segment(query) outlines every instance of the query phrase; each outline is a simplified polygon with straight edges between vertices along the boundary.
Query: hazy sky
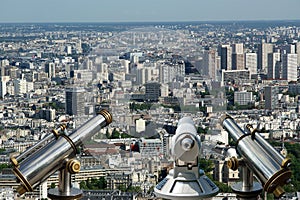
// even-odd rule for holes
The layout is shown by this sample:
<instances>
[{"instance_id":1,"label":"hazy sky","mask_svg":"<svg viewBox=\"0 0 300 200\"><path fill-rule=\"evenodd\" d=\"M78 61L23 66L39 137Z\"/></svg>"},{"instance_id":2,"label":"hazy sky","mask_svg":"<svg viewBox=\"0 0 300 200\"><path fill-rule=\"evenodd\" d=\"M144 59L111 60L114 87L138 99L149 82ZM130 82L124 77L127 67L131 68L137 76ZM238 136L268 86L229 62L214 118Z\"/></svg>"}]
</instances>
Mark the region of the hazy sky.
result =
<instances>
[{"instance_id":1,"label":"hazy sky","mask_svg":"<svg viewBox=\"0 0 300 200\"><path fill-rule=\"evenodd\" d=\"M294 20L300 19L300 0L207 0L115 0L26 0L0 0L0 22L107 22L142 21L195 21L218 20L279 20L290 19Z\"/></svg>"}]
</instances>

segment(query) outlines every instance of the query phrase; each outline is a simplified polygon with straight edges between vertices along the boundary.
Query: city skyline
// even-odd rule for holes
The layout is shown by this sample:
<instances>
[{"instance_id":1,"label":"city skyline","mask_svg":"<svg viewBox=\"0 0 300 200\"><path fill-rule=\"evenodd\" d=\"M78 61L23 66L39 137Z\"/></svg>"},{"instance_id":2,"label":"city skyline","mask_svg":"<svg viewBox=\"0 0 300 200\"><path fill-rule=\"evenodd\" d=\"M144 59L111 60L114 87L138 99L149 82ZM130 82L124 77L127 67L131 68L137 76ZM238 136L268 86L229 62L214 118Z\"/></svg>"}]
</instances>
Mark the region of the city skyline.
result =
<instances>
[{"instance_id":1,"label":"city skyline","mask_svg":"<svg viewBox=\"0 0 300 200\"><path fill-rule=\"evenodd\" d=\"M59 1L57 0L41 2L36 0L21 1L19 0L3 1L0 6L7 9L2 9L0 13L0 23L14 23L47 22L161 22L184 21L229 21L252 20L300 20L300 13L296 11L300 6L300 2L296 0L288 0L283 4L277 0L251 1L227 0L200 1L190 0L185 1L173 0L167 0L161 1L155 0L144 2L133 0L125 2L118 0L113 0L104 2L95 0L83 1L76 0L70 1Z\"/></svg>"}]
</instances>

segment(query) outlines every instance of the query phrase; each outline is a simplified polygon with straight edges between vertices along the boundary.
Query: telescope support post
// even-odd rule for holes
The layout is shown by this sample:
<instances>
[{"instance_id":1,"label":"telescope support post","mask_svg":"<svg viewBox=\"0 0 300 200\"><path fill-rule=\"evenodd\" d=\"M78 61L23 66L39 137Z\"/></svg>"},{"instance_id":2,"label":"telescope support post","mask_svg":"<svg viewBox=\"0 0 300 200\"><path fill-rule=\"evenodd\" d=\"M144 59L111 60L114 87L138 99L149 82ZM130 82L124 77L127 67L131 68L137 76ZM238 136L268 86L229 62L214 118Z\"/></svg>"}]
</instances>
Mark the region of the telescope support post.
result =
<instances>
[{"instance_id":1,"label":"telescope support post","mask_svg":"<svg viewBox=\"0 0 300 200\"><path fill-rule=\"evenodd\" d=\"M58 188L50 189L48 192L48 197L52 199L53 200L60 200L64 199L71 200L81 199L82 195L82 191L80 189L74 188L72 186L71 181L71 177L72 173L77 173L77 169L79 173L78 165L80 166L77 161L78 160L71 160L67 162L66 167L60 169L59 172L59 183Z\"/></svg>"},{"instance_id":2,"label":"telescope support post","mask_svg":"<svg viewBox=\"0 0 300 200\"><path fill-rule=\"evenodd\" d=\"M261 184L253 180L253 173L245 164L243 160L240 160L239 163L241 167L242 171L242 181L234 184L230 187L232 188L233 192L237 194L237 199L242 200L256 200L258 199L258 195L262 192L262 188Z\"/></svg>"},{"instance_id":3,"label":"telescope support post","mask_svg":"<svg viewBox=\"0 0 300 200\"><path fill-rule=\"evenodd\" d=\"M250 171L248 167L243 167L242 170L242 176L243 190L247 191L251 191L251 190L253 187L253 172Z\"/></svg>"}]
</instances>

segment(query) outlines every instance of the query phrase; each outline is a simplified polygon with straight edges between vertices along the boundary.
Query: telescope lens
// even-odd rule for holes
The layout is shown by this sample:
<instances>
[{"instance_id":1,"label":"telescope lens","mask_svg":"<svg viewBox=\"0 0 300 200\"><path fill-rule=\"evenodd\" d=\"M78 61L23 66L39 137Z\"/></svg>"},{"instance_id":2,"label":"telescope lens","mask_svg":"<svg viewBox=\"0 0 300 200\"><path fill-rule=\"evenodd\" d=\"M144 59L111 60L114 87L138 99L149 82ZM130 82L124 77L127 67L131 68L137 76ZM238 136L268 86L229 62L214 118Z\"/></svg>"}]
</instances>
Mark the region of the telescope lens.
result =
<instances>
[{"instance_id":1,"label":"telescope lens","mask_svg":"<svg viewBox=\"0 0 300 200\"><path fill-rule=\"evenodd\" d=\"M181 142L182 149L185 151L189 151L193 148L194 144L194 140L193 140L190 138L184 138Z\"/></svg>"}]
</instances>

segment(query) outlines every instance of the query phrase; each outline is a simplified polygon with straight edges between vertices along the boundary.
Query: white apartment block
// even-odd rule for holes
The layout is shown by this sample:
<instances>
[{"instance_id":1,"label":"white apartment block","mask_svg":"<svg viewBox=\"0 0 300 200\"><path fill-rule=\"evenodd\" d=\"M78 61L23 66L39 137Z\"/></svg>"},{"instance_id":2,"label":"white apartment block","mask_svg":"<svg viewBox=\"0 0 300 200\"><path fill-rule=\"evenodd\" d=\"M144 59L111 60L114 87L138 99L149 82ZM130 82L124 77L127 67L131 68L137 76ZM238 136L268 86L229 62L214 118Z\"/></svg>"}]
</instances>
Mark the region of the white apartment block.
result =
<instances>
[{"instance_id":1,"label":"white apartment block","mask_svg":"<svg viewBox=\"0 0 300 200\"><path fill-rule=\"evenodd\" d=\"M297 81L297 54L284 54L282 58L282 78L290 82L291 81Z\"/></svg>"},{"instance_id":2,"label":"white apartment block","mask_svg":"<svg viewBox=\"0 0 300 200\"><path fill-rule=\"evenodd\" d=\"M249 70L251 75L253 74L257 74L257 53L246 53L245 56L245 68Z\"/></svg>"},{"instance_id":3,"label":"white apartment block","mask_svg":"<svg viewBox=\"0 0 300 200\"><path fill-rule=\"evenodd\" d=\"M253 97L252 92L242 91L238 92L234 92L234 103L237 103L239 105L247 105L252 102L253 102Z\"/></svg>"}]
</instances>

